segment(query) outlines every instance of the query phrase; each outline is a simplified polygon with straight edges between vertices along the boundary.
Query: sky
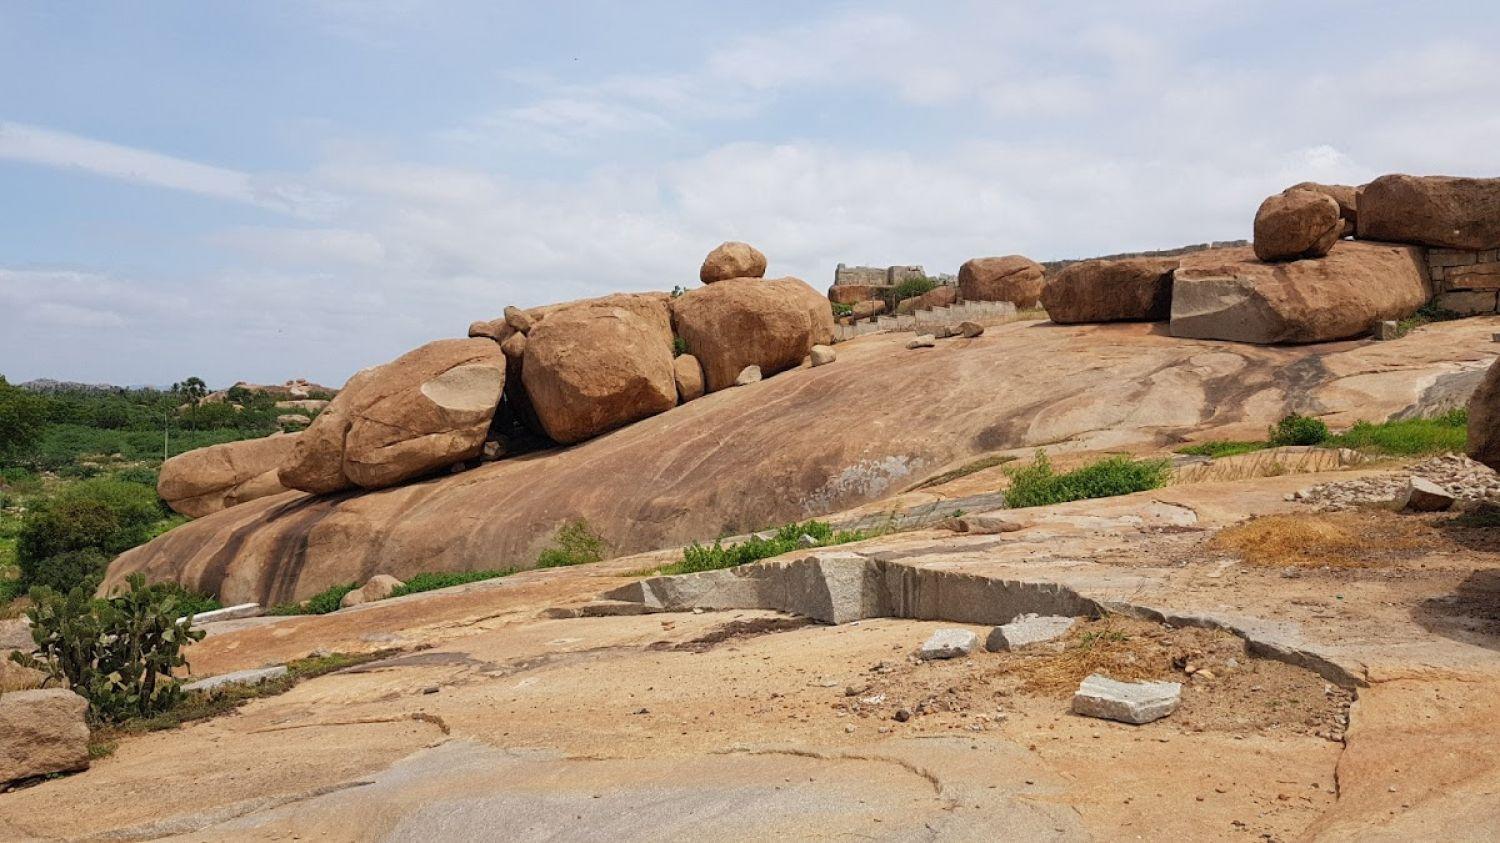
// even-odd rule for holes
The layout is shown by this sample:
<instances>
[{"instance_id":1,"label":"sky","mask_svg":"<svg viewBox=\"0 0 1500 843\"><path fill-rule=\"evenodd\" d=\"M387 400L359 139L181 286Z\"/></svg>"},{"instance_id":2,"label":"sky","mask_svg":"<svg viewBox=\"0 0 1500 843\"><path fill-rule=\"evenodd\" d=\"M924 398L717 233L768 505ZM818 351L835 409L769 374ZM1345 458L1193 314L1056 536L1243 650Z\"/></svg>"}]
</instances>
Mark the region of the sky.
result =
<instances>
[{"instance_id":1,"label":"sky","mask_svg":"<svg viewBox=\"0 0 1500 843\"><path fill-rule=\"evenodd\" d=\"M1070 2L1066 3L552 2L374 0L79 2L0 2L0 373L14 382L40 377L121 384L165 384L196 374L214 386L305 377L337 387L354 371L519 307L619 291L694 286L701 258L722 240L748 240L769 256L770 272L827 287L837 264L917 264L951 274L968 257L1022 253L1040 261L1246 237L1262 198L1303 179L1356 185L1386 172L1500 176L1500 5L1492 2Z\"/></svg>"}]
</instances>

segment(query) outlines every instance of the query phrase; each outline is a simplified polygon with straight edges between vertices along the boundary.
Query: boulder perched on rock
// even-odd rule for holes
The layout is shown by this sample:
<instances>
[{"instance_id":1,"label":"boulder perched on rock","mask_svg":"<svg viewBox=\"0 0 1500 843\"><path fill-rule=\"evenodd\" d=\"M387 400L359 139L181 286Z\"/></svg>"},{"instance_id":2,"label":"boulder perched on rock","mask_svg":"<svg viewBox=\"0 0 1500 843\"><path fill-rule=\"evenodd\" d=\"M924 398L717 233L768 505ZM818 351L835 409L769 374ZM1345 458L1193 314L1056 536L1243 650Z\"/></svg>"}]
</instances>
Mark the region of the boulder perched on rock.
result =
<instances>
[{"instance_id":1,"label":"boulder perched on rock","mask_svg":"<svg viewBox=\"0 0 1500 843\"><path fill-rule=\"evenodd\" d=\"M1173 274L1179 260L1167 258L1126 258L1090 260L1069 265L1051 279L1042 292L1041 301L1053 323L1068 324L1126 321L1162 321L1170 318Z\"/></svg>"},{"instance_id":2,"label":"boulder perched on rock","mask_svg":"<svg viewBox=\"0 0 1500 843\"><path fill-rule=\"evenodd\" d=\"M672 302L672 320L677 333L702 366L707 391L712 392L734 385L737 377L747 366L756 365L766 377L798 365L814 345L831 343L834 323L827 300L799 279L788 277L774 280L732 279L689 291Z\"/></svg>"},{"instance_id":3,"label":"boulder perched on rock","mask_svg":"<svg viewBox=\"0 0 1500 843\"><path fill-rule=\"evenodd\" d=\"M293 452L278 474L284 486L322 494L356 486L381 489L479 455L505 383L505 358L499 346L489 339L445 339L423 345L389 363L358 372L322 414L299 437Z\"/></svg>"},{"instance_id":4,"label":"boulder perched on rock","mask_svg":"<svg viewBox=\"0 0 1500 843\"><path fill-rule=\"evenodd\" d=\"M1485 250L1500 247L1500 178L1469 178L1438 176L1421 177L1397 174L1380 177L1361 188L1358 199L1357 235L1361 239L1390 241L1459 249Z\"/></svg>"},{"instance_id":5,"label":"boulder perched on rock","mask_svg":"<svg viewBox=\"0 0 1500 843\"><path fill-rule=\"evenodd\" d=\"M1342 235L1344 226L1337 201L1324 193L1307 190L1289 190L1267 198L1258 209L1254 222L1254 252L1258 258L1265 261L1294 260L1323 257Z\"/></svg>"},{"instance_id":6,"label":"boulder perched on rock","mask_svg":"<svg viewBox=\"0 0 1500 843\"><path fill-rule=\"evenodd\" d=\"M90 762L88 746L90 732L85 720L87 704L83 698L70 691L55 688L7 692L0 696L0 785L32 777L86 769Z\"/></svg>"},{"instance_id":7,"label":"boulder perched on rock","mask_svg":"<svg viewBox=\"0 0 1500 843\"><path fill-rule=\"evenodd\" d=\"M836 361L837 357L837 352L833 347L826 345L820 344L812 347L809 356L809 362L812 367L819 367Z\"/></svg>"},{"instance_id":8,"label":"boulder perched on rock","mask_svg":"<svg viewBox=\"0 0 1500 843\"><path fill-rule=\"evenodd\" d=\"M884 313L887 308L886 303L882 300L872 300L859 302L853 305L852 315L856 320L869 319Z\"/></svg>"},{"instance_id":9,"label":"boulder perched on rock","mask_svg":"<svg viewBox=\"0 0 1500 843\"><path fill-rule=\"evenodd\" d=\"M958 285L961 298L966 301L1005 301L1014 303L1018 309L1032 308L1038 304L1045 284L1044 267L1020 254L1011 256L975 258L963 263L958 274Z\"/></svg>"},{"instance_id":10,"label":"boulder perched on rock","mask_svg":"<svg viewBox=\"0 0 1500 843\"><path fill-rule=\"evenodd\" d=\"M1405 318L1430 299L1429 283L1416 248L1341 240L1324 259L1275 264L1258 261L1247 247L1212 249L1183 256L1174 275L1170 332L1177 337L1226 340L1264 344L1321 342L1367 335L1378 321Z\"/></svg>"},{"instance_id":11,"label":"boulder perched on rock","mask_svg":"<svg viewBox=\"0 0 1500 843\"><path fill-rule=\"evenodd\" d=\"M764 276L767 268L767 260L764 254L747 243L735 241L729 241L718 246L707 255L700 269L700 280L704 285L734 278L759 278Z\"/></svg>"},{"instance_id":12,"label":"boulder perched on rock","mask_svg":"<svg viewBox=\"0 0 1500 843\"><path fill-rule=\"evenodd\" d=\"M208 446L174 456L163 463L159 473L157 489L159 495L174 511L196 518L257 498L281 493L287 490L278 478L278 469L291 454L300 434L275 434L267 437Z\"/></svg>"},{"instance_id":13,"label":"boulder perched on rock","mask_svg":"<svg viewBox=\"0 0 1500 843\"><path fill-rule=\"evenodd\" d=\"M855 284L836 284L829 287L828 298L831 303L854 305L860 302L878 299L890 287L883 285Z\"/></svg>"},{"instance_id":14,"label":"boulder perched on rock","mask_svg":"<svg viewBox=\"0 0 1500 843\"><path fill-rule=\"evenodd\" d=\"M925 293L905 299L898 303L896 313L903 315L913 313L917 311L949 306L955 304L958 299L958 288L954 285L945 284L937 286Z\"/></svg>"},{"instance_id":15,"label":"boulder perched on rock","mask_svg":"<svg viewBox=\"0 0 1500 843\"><path fill-rule=\"evenodd\" d=\"M547 435L559 443L572 444L674 407L678 400L672 352L673 339L669 307L664 298L641 297L633 303L584 304L553 313L534 327L528 336L522 376L528 396Z\"/></svg>"},{"instance_id":16,"label":"boulder perched on rock","mask_svg":"<svg viewBox=\"0 0 1500 843\"><path fill-rule=\"evenodd\" d=\"M686 403L702 396L705 393L702 368L696 357L690 354L683 354L676 357L673 362L673 370L678 396L679 403Z\"/></svg>"},{"instance_id":17,"label":"boulder perched on rock","mask_svg":"<svg viewBox=\"0 0 1500 843\"><path fill-rule=\"evenodd\" d=\"M1353 237L1357 227L1357 187L1346 185L1325 184L1314 182L1302 182L1287 188L1286 192L1305 190L1321 193L1335 200L1339 206L1340 216L1343 221L1341 237Z\"/></svg>"},{"instance_id":18,"label":"boulder perched on rock","mask_svg":"<svg viewBox=\"0 0 1500 843\"><path fill-rule=\"evenodd\" d=\"M1489 367L1483 379L1470 398L1468 405L1467 437L1466 452L1471 458L1500 472L1500 360Z\"/></svg>"},{"instance_id":19,"label":"boulder perched on rock","mask_svg":"<svg viewBox=\"0 0 1500 843\"><path fill-rule=\"evenodd\" d=\"M386 574L377 574L370 578L364 585L345 594L340 603L340 609L388 598L397 589L405 585L401 580Z\"/></svg>"}]
</instances>

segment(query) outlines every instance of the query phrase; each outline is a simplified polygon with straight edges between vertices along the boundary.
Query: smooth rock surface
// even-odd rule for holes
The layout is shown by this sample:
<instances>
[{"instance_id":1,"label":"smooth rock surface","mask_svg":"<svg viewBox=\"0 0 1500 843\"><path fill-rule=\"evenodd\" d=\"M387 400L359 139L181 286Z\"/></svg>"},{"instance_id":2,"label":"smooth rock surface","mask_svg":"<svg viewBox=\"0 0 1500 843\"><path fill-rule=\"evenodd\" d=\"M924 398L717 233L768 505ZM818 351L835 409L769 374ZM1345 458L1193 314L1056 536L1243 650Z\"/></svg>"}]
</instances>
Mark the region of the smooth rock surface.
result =
<instances>
[{"instance_id":1,"label":"smooth rock surface","mask_svg":"<svg viewBox=\"0 0 1500 843\"><path fill-rule=\"evenodd\" d=\"M992 652L1010 651L1029 645L1057 639L1066 634L1076 622L1073 617L1053 616L1040 616L1033 614L1019 616L1015 621L997 627L991 632L986 641L986 649Z\"/></svg>"},{"instance_id":2,"label":"smooth rock surface","mask_svg":"<svg viewBox=\"0 0 1500 843\"><path fill-rule=\"evenodd\" d=\"M936 631L922 644L917 653L919 659L934 660L949 659L969 655L978 646L978 637L974 632L964 629L941 629Z\"/></svg>"},{"instance_id":3,"label":"smooth rock surface","mask_svg":"<svg viewBox=\"0 0 1500 843\"><path fill-rule=\"evenodd\" d=\"M52 688L8 692L0 695L0 784L37 776L87 769L90 762L88 747L90 732L85 720L87 701L68 690Z\"/></svg>"},{"instance_id":4,"label":"smooth rock surface","mask_svg":"<svg viewBox=\"0 0 1500 843\"><path fill-rule=\"evenodd\" d=\"M1176 710L1180 701L1181 684L1174 682L1120 682L1095 674L1084 679L1072 700L1072 710L1075 714L1139 725L1152 722L1167 716Z\"/></svg>"}]
</instances>

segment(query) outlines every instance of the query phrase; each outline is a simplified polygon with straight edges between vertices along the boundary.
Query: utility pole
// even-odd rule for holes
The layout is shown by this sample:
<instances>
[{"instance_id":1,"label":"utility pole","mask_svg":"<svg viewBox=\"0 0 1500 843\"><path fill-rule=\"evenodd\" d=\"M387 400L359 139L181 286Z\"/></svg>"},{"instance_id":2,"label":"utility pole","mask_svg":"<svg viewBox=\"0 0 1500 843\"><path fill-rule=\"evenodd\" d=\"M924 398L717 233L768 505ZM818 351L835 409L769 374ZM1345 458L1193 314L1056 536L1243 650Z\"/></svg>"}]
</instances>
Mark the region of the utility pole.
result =
<instances>
[{"instance_id":1,"label":"utility pole","mask_svg":"<svg viewBox=\"0 0 1500 843\"><path fill-rule=\"evenodd\" d=\"M168 446L170 410L164 411L164 428L163 463L168 459Z\"/></svg>"}]
</instances>

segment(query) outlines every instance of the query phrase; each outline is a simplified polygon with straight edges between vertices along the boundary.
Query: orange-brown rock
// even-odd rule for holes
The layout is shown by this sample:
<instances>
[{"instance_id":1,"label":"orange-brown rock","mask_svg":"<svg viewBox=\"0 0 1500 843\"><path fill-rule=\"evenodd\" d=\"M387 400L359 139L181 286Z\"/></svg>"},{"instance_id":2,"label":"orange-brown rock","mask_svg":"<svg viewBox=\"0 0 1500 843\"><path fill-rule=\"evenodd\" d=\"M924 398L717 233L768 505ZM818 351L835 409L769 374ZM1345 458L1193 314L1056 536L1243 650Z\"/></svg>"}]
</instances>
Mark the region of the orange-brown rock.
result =
<instances>
[{"instance_id":1,"label":"orange-brown rock","mask_svg":"<svg viewBox=\"0 0 1500 843\"><path fill-rule=\"evenodd\" d=\"M627 307L621 303L579 305L551 313L533 327L528 335L522 374L526 392L547 435L558 443L571 444L669 409L677 404L677 390L673 374L672 337L669 307L663 299L636 296Z\"/></svg>"},{"instance_id":2,"label":"orange-brown rock","mask_svg":"<svg viewBox=\"0 0 1500 843\"><path fill-rule=\"evenodd\" d=\"M159 473L157 490L159 495L174 511L196 518L254 499L287 491L278 479L278 468L292 452L300 432L207 446L175 456L164 462Z\"/></svg>"},{"instance_id":3,"label":"orange-brown rock","mask_svg":"<svg viewBox=\"0 0 1500 843\"><path fill-rule=\"evenodd\" d=\"M1489 367L1482 381L1471 397L1468 406L1467 439L1466 451L1470 457L1500 472L1500 360Z\"/></svg>"},{"instance_id":4,"label":"orange-brown rock","mask_svg":"<svg viewBox=\"0 0 1500 843\"><path fill-rule=\"evenodd\" d=\"M963 263L958 274L958 285L961 298L966 301L1008 301L1023 309L1035 307L1038 303L1045 283L1044 268L1038 263L1020 255L975 258Z\"/></svg>"},{"instance_id":5,"label":"orange-brown rock","mask_svg":"<svg viewBox=\"0 0 1500 843\"><path fill-rule=\"evenodd\" d=\"M854 305L861 302L878 299L889 287L884 285L852 284L836 284L829 287L828 298L831 303Z\"/></svg>"},{"instance_id":6,"label":"orange-brown rock","mask_svg":"<svg viewBox=\"0 0 1500 843\"><path fill-rule=\"evenodd\" d=\"M1126 258L1090 260L1069 265L1051 279L1043 290L1041 302L1052 321L1063 324L1122 321L1163 321L1171 316L1172 274L1179 264L1175 258Z\"/></svg>"},{"instance_id":7,"label":"orange-brown rock","mask_svg":"<svg viewBox=\"0 0 1500 843\"><path fill-rule=\"evenodd\" d=\"M283 486L321 494L356 486L379 489L478 456L504 386L506 360L499 346L486 338L432 341L386 364L359 372L301 436L279 474Z\"/></svg>"},{"instance_id":8,"label":"orange-brown rock","mask_svg":"<svg viewBox=\"0 0 1500 843\"><path fill-rule=\"evenodd\" d=\"M1253 249L1257 257L1264 261L1293 260L1323 257L1342 235L1344 224L1337 201L1325 193L1294 189L1269 197L1261 204L1255 216Z\"/></svg>"},{"instance_id":9,"label":"orange-brown rock","mask_svg":"<svg viewBox=\"0 0 1500 843\"><path fill-rule=\"evenodd\" d=\"M748 366L756 365L766 377L800 364L813 345L831 343L834 323L828 301L799 279L789 277L771 280L736 278L689 291L673 301L672 320L677 333L702 366L706 390L712 392L733 386L738 375Z\"/></svg>"},{"instance_id":10,"label":"orange-brown rock","mask_svg":"<svg viewBox=\"0 0 1500 843\"><path fill-rule=\"evenodd\" d=\"M1367 334L1378 321L1404 319L1431 298L1430 286L1417 248L1356 241L1339 241L1325 258L1272 264L1256 260L1250 248L1211 249L1182 256L1173 280L1171 332L1174 336L1268 344L1323 342Z\"/></svg>"},{"instance_id":11,"label":"orange-brown rock","mask_svg":"<svg viewBox=\"0 0 1500 843\"><path fill-rule=\"evenodd\" d=\"M933 308L949 306L957 302L958 296L958 288L953 285L940 285L925 293L898 302L896 310L897 314L904 315Z\"/></svg>"},{"instance_id":12,"label":"orange-brown rock","mask_svg":"<svg viewBox=\"0 0 1500 843\"><path fill-rule=\"evenodd\" d=\"M767 266L767 260L764 254L747 243L730 241L721 244L708 254L700 269L700 281L704 284L711 284L720 281L735 278L759 278L764 276Z\"/></svg>"},{"instance_id":13,"label":"orange-brown rock","mask_svg":"<svg viewBox=\"0 0 1500 843\"><path fill-rule=\"evenodd\" d=\"M52 688L14 691L0 695L0 787L21 779L87 769L90 764L89 742L90 732L86 719L87 703L83 697L67 689Z\"/></svg>"},{"instance_id":14,"label":"orange-brown rock","mask_svg":"<svg viewBox=\"0 0 1500 843\"><path fill-rule=\"evenodd\" d=\"M1310 182L1302 182L1287 188L1286 192L1301 190L1309 190L1327 195L1338 203L1343 225L1341 237L1353 237L1357 227L1357 194L1359 189L1353 186Z\"/></svg>"},{"instance_id":15,"label":"orange-brown rock","mask_svg":"<svg viewBox=\"0 0 1500 843\"><path fill-rule=\"evenodd\" d=\"M1438 176L1421 177L1397 174L1380 177L1360 189L1358 201L1358 238L1417 244L1428 246L1480 250L1500 247L1500 178L1469 178Z\"/></svg>"},{"instance_id":16,"label":"orange-brown rock","mask_svg":"<svg viewBox=\"0 0 1500 843\"><path fill-rule=\"evenodd\" d=\"M869 319L879 315L885 313L887 308L886 303L882 300L873 300L855 303L852 308L852 316L854 320Z\"/></svg>"},{"instance_id":17,"label":"orange-brown rock","mask_svg":"<svg viewBox=\"0 0 1500 843\"><path fill-rule=\"evenodd\" d=\"M697 358L690 354L683 354L676 357L673 362L673 371L678 395L679 403L686 403L702 396L704 392L703 372Z\"/></svg>"}]
</instances>

